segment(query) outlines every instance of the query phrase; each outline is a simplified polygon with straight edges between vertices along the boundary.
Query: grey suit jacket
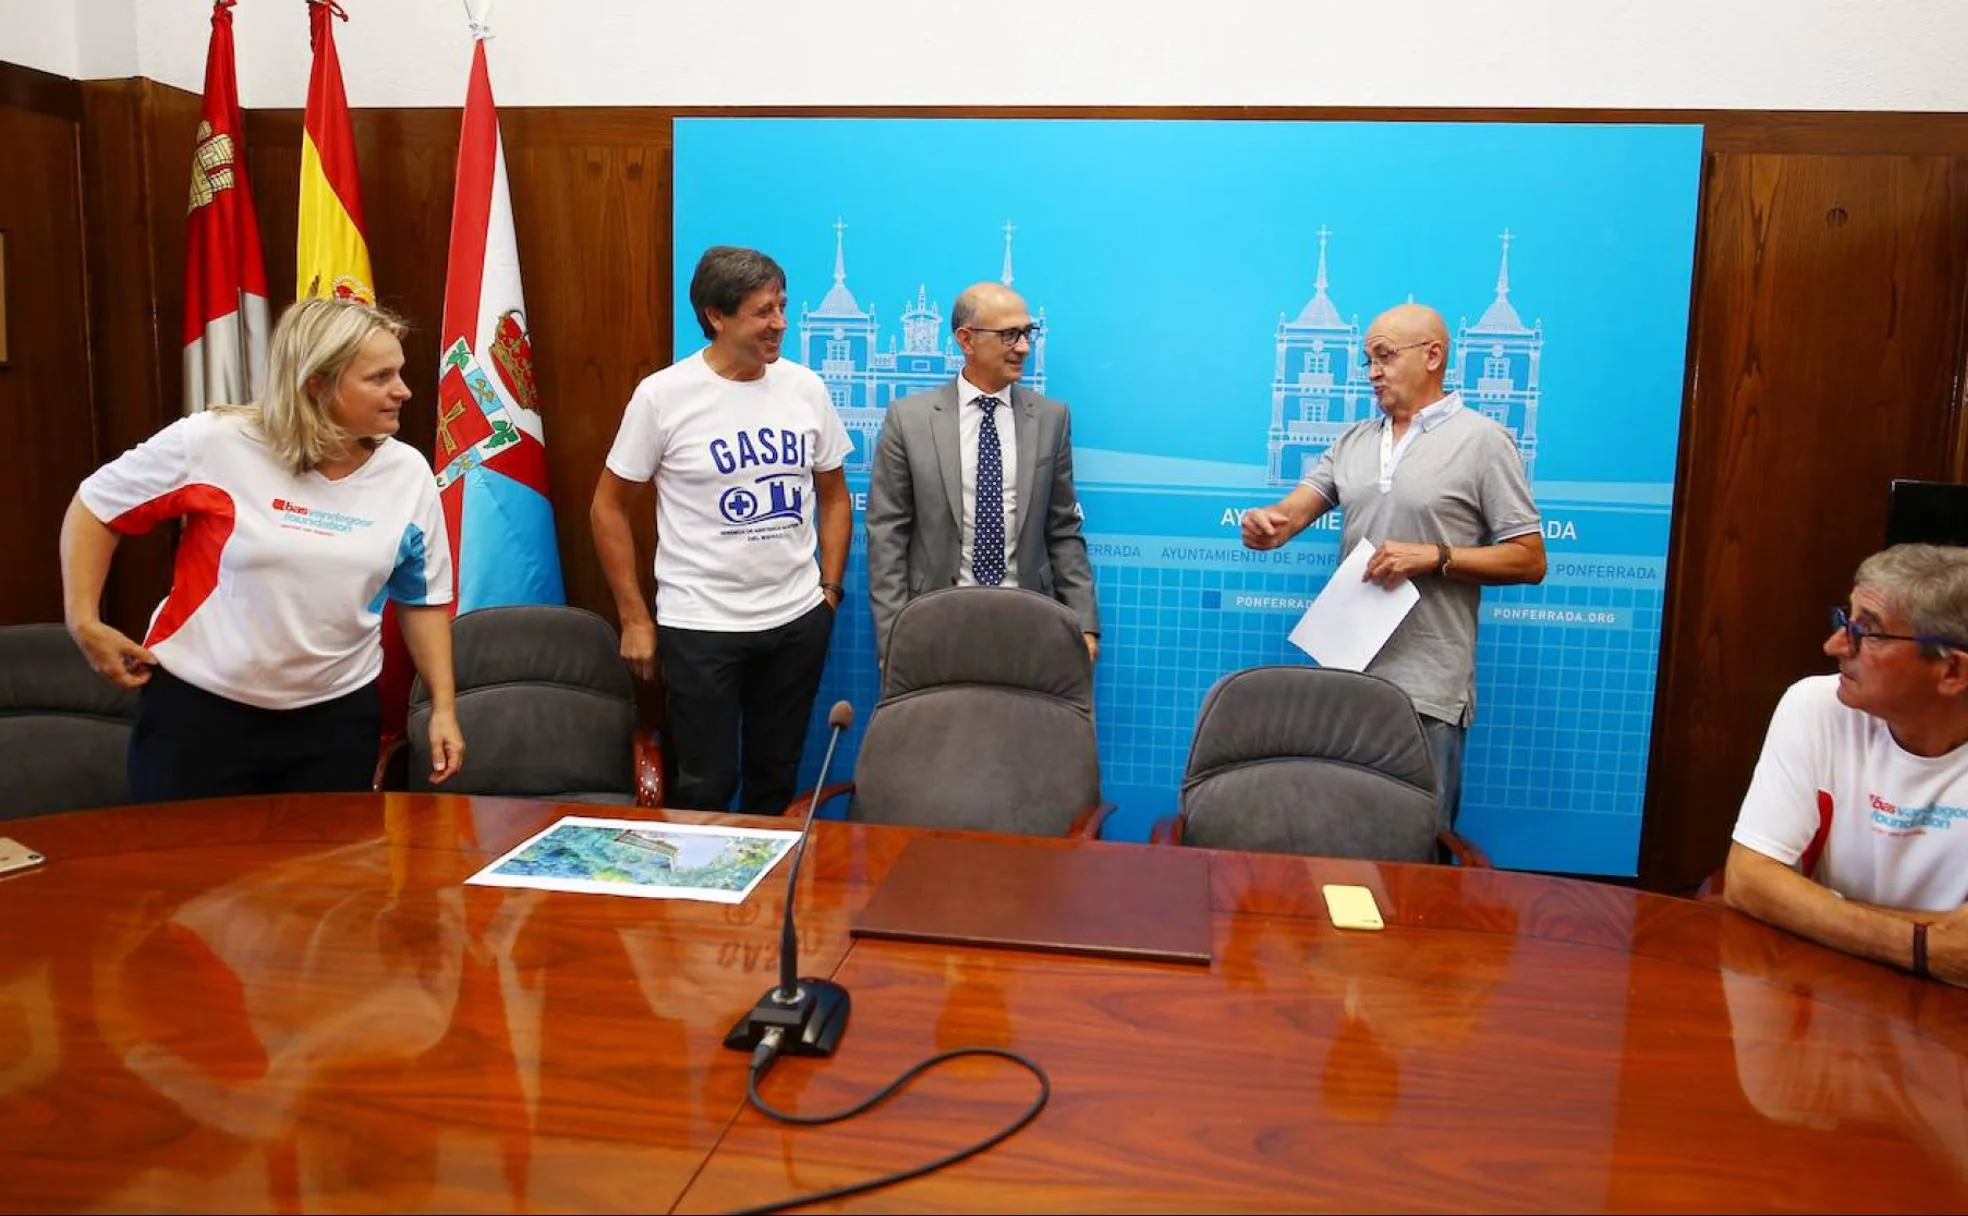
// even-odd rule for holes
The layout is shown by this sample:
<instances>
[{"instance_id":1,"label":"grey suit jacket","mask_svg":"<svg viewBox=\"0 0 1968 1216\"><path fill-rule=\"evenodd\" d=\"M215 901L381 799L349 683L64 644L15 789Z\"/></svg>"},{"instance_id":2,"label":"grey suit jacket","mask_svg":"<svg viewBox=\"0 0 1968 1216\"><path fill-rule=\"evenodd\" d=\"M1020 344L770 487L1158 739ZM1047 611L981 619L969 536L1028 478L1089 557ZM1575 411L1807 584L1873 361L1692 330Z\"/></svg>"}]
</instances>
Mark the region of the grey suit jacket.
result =
<instances>
[{"instance_id":1,"label":"grey suit jacket","mask_svg":"<svg viewBox=\"0 0 1968 1216\"><path fill-rule=\"evenodd\" d=\"M895 615L911 597L956 584L961 552L961 463L957 381L940 388L898 400L888 408L876 449L865 518L869 588L878 654L885 655L888 632ZM1083 632L1098 634L1099 618L1092 573L1080 527L1080 513L1074 485L1069 412L1064 404L1014 386L1008 391L1016 445L1017 585L1053 596L1077 613Z\"/></svg>"}]
</instances>

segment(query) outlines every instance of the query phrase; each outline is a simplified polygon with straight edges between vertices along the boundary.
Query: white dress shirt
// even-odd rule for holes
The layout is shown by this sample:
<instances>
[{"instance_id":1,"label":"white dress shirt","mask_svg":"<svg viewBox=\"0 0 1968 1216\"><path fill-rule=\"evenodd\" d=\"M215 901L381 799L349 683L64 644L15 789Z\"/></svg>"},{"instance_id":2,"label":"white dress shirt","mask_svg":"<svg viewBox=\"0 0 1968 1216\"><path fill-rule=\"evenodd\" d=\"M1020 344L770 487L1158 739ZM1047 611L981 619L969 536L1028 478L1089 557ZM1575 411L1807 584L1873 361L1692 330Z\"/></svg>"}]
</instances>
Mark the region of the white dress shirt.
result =
<instances>
[{"instance_id":1,"label":"white dress shirt","mask_svg":"<svg viewBox=\"0 0 1968 1216\"><path fill-rule=\"evenodd\" d=\"M1016 505L1016 444L1010 384L993 393L985 393L960 375L958 379L962 516L960 522L961 550L956 585L976 585L972 564L976 508L978 445L984 410L976 403L979 397L992 396L1000 401L993 415L1002 453L1005 554L1003 585L1017 586L1016 540L1018 532Z\"/></svg>"}]
</instances>

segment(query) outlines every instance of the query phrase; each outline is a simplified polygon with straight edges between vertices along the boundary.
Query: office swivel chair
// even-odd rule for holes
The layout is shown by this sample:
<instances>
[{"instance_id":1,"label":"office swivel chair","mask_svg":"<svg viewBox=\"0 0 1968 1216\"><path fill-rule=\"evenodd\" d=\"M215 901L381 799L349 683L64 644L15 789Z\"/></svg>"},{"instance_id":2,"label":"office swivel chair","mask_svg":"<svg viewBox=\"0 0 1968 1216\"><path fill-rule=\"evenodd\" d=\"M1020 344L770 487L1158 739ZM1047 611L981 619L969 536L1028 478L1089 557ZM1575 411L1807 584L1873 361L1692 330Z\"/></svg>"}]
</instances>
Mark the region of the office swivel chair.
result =
<instances>
[{"instance_id":1,"label":"office swivel chair","mask_svg":"<svg viewBox=\"0 0 1968 1216\"><path fill-rule=\"evenodd\" d=\"M408 719L408 785L412 790L538 798L566 802L659 806L662 800L661 751L653 734L637 734L634 682L619 653L618 634L602 617L578 608L548 605L490 607L462 614L452 624L458 714L467 749L463 767L441 786L430 785L429 694L420 675L413 684Z\"/></svg>"},{"instance_id":2,"label":"office swivel chair","mask_svg":"<svg viewBox=\"0 0 1968 1216\"><path fill-rule=\"evenodd\" d=\"M137 693L115 687L94 672L63 626L54 623L0 627L0 819L128 803L127 754L137 707Z\"/></svg>"},{"instance_id":3,"label":"office swivel chair","mask_svg":"<svg viewBox=\"0 0 1968 1216\"><path fill-rule=\"evenodd\" d=\"M1095 835L1111 806L1102 803L1092 709L1092 670L1076 614L1050 596L1010 587L955 587L930 592L906 603L892 623L884 669L883 693L868 720L856 760L855 781L835 784L820 792L820 803L849 793L848 820L1034 835ZM803 815L809 798L802 796L787 811Z\"/></svg>"},{"instance_id":4,"label":"office swivel chair","mask_svg":"<svg viewBox=\"0 0 1968 1216\"><path fill-rule=\"evenodd\" d=\"M1434 770L1419 717L1406 693L1382 678L1357 672L1297 666L1268 666L1233 672L1210 688L1199 714L1176 815L1155 825L1153 840L1205 847L1393 861L1433 862L1439 846L1464 865L1489 866L1481 852L1454 832L1437 829Z\"/></svg>"}]
</instances>

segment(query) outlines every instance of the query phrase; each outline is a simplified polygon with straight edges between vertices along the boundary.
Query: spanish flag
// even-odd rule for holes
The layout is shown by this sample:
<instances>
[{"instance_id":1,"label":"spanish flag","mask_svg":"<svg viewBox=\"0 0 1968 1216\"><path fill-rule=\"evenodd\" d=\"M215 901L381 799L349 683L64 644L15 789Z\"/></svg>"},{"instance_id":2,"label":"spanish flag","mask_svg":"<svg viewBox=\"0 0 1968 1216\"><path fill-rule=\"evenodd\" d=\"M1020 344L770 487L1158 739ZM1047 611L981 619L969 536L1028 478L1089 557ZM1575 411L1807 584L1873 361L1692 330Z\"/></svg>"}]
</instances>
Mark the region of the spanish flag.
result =
<instances>
[{"instance_id":1,"label":"spanish flag","mask_svg":"<svg viewBox=\"0 0 1968 1216\"><path fill-rule=\"evenodd\" d=\"M362 213L354 142L340 65L333 37L331 18L347 19L347 13L333 0L309 0L313 60L305 111L299 198L297 285L299 298L334 296L374 303L375 295L370 259L362 231Z\"/></svg>"}]
</instances>

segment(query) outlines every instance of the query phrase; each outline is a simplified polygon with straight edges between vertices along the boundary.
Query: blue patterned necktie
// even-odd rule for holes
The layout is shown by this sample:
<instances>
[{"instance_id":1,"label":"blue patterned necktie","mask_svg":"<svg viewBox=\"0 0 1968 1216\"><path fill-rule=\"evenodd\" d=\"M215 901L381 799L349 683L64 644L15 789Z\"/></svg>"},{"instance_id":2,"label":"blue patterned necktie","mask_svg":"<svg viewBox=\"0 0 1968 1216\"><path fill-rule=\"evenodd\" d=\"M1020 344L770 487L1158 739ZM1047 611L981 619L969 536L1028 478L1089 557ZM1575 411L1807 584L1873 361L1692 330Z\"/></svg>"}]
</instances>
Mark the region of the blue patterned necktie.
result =
<instances>
[{"instance_id":1,"label":"blue patterned necktie","mask_svg":"<svg viewBox=\"0 0 1968 1216\"><path fill-rule=\"evenodd\" d=\"M999 399L993 396L981 396L976 401L982 412L977 452L974 520L972 544L972 574L978 585L997 586L1003 582L1005 573L1005 521L1003 505L1003 459L1000 439L994 416Z\"/></svg>"}]
</instances>

